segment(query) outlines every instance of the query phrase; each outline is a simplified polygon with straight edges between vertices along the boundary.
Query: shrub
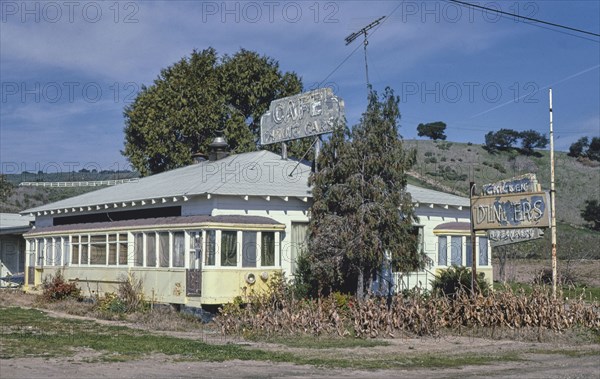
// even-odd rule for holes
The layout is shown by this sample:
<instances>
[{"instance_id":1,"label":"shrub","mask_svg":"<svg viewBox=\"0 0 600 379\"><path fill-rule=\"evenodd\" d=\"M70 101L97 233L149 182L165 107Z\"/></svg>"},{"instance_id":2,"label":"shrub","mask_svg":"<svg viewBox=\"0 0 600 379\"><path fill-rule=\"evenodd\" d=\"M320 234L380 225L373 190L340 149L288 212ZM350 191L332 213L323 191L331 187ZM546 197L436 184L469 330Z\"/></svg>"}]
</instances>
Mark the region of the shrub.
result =
<instances>
[{"instance_id":1,"label":"shrub","mask_svg":"<svg viewBox=\"0 0 600 379\"><path fill-rule=\"evenodd\" d=\"M118 289L118 297L123 304L125 309L124 312L133 312L145 309L146 308L146 304L142 290L143 286L143 283L141 279L137 279L133 273L129 275L120 277L120 283Z\"/></svg>"},{"instance_id":2,"label":"shrub","mask_svg":"<svg viewBox=\"0 0 600 379\"><path fill-rule=\"evenodd\" d=\"M469 268L462 266L454 266L441 271L439 275L432 282L432 291L436 294L442 296L455 296L462 291L468 292L471 288L471 271ZM477 284L481 293L487 296L489 292L489 286L483 273L478 273L477 278Z\"/></svg>"},{"instance_id":3,"label":"shrub","mask_svg":"<svg viewBox=\"0 0 600 379\"><path fill-rule=\"evenodd\" d=\"M70 283L65 280L60 269L58 270L54 276L50 275L45 278L43 284L43 292L42 297L48 301L57 301L69 298L81 299L81 290L77 286L75 282Z\"/></svg>"}]
</instances>

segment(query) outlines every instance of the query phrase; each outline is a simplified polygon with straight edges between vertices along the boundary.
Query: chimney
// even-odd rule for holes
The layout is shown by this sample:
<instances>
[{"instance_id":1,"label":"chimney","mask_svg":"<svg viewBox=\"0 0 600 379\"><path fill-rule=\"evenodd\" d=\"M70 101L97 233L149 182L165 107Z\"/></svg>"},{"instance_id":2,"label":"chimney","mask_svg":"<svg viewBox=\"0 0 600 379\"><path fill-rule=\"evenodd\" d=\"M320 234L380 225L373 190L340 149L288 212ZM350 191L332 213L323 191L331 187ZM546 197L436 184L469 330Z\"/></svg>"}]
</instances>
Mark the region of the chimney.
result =
<instances>
[{"instance_id":1,"label":"chimney","mask_svg":"<svg viewBox=\"0 0 600 379\"><path fill-rule=\"evenodd\" d=\"M214 161L219 160L228 156L229 154L228 145L225 137L221 136L217 136L209 146L209 156L208 154L209 161Z\"/></svg>"}]
</instances>

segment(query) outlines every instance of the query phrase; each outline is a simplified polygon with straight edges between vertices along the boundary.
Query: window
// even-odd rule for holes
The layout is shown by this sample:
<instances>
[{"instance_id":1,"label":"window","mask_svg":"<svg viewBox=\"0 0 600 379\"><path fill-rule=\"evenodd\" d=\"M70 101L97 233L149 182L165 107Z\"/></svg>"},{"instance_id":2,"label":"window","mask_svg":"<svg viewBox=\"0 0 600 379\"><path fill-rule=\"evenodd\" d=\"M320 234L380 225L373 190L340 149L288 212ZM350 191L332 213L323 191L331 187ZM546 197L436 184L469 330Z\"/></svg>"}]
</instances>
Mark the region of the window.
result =
<instances>
[{"instance_id":1,"label":"window","mask_svg":"<svg viewBox=\"0 0 600 379\"><path fill-rule=\"evenodd\" d=\"M44 260L44 239L38 239L37 248L37 266L43 266Z\"/></svg>"},{"instance_id":2,"label":"window","mask_svg":"<svg viewBox=\"0 0 600 379\"><path fill-rule=\"evenodd\" d=\"M121 265L127 265L128 261L128 235L126 234L119 234L118 237L118 264Z\"/></svg>"},{"instance_id":3,"label":"window","mask_svg":"<svg viewBox=\"0 0 600 379\"><path fill-rule=\"evenodd\" d=\"M68 236L63 238L63 250L62 248L63 254L63 265L68 265L69 263L69 259L70 253L69 246L70 248L69 240Z\"/></svg>"},{"instance_id":4,"label":"window","mask_svg":"<svg viewBox=\"0 0 600 379\"><path fill-rule=\"evenodd\" d=\"M184 262L185 256L185 234L182 232L174 232L173 235L172 259L173 267L184 267L185 261Z\"/></svg>"},{"instance_id":5,"label":"window","mask_svg":"<svg viewBox=\"0 0 600 379\"><path fill-rule=\"evenodd\" d=\"M460 236L451 236L451 265L460 266L462 265L462 237Z\"/></svg>"},{"instance_id":6,"label":"window","mask_svg":"<svg viewBox=\"0 0 600 379\"><path fill-rule=\"evenodd\" d=\"M442 236L438 237L438 265L441 266L446 266L447 264L447 237L445 236Z\"/></svg>"},{"instance_id":7,"label":"window","mask_svg":"<svg viewBox=\"0 0 600 379\"><path fill-rule=\"evenodd\" d=\"M242 234L242 239L243 243L242 250L242 267L256 267L256 250L257 234L256 232L244 231Z\"/></svg>"},{"instance_id":8,"label":"window","mask_svg":"<svg viewBox=\"0 0 600 379\"><path fill-rule=\"evenodd\" d=\"M466 265L467 267L471 267L472 265L472 251L473 253L472 244L472 240L470 236L468 237L466 237Z\"/></svg>"},{"instance_id":9,"label":"window","mask_svg":"<svg viewBox=\"0 0 600 379\"><path fill-rule=\"evenodd\" d=\"M289 258L291 262L291 273L295 274L297 270L297 263L298 257L306 251L308 239L307 237L308 231L308 223L294 223L294 221L291 225L291 237L290 256Z\"/></svg>"},{"instance_id":10,"label":"window","mask_svg":"<svg viewBox=\"0 0 600 379\"><path fill-rule=\"evenodd\" d=\"M54 259L55 259L53 251L53 240L54 239L50 238L45 240L46 250L44 256L45 254L45 264L49 266L55 265L54 264Z\"/></svg>"},{"instance_id":11,"label":"window","mask_svg":"<svg viewBox=\"0 0 600 379\"><path fill-rule=\"evenodd\" d=\"M89 248L88 244L89 238L86 234L85 236L80 236L80 241L81 255L80 264L84 264L85 265L89 264L88 258L89 256L88 252Z\"/></svg>"},{"instance_id":12,"label":"window","mask_svg":"<svg viewBox=\"0 0 600 379\"><path fill-rule=\"evenodd\" d=\"M156 267L156 237L155 233L147 233L146 236L146 267Z\"/></svg>"},{"instance_id":13,"label":"window","mask_svg":"<svg viewBox=\"0 0 600 379\"><path fill-rule=\"evenodd\" d=\"M205 265L210 266L214 266L215 264L215 257L216 243L215 245L216 237L216 231L214 230L207 230L206 233L206 248Z\"/></svg>"},{"instance_id":14,"label":"window","mask_svg":"<svg viewBox=\"0 0 600 379\"><path fill-rule=\"evenodd\" d=\"M106 235L96 235L90 237L90 264L95 265L106 265L107 261L107 253L106 251L107 239Z\"/></svg>"},{"instance_id":15,"label":"window","mask_svg":"<svg viewBox=\"0 0 600 379\"><path fill-rule=\"evenodd\" d=\"M71 239L72 240L71 247L72 245L71 254L71 263L74 264L79 264L79 253L80 249L79 240L79 236L72 236Z\"/></svg>"},{"instance_id":16,"label":"window","mask_svg":"<svg viewBox=\"0 0 600 379\"><path fill-rule=\"evenodd\" d=\"M143 266L144 262L143 257L143 246L144 248L143 241L143 234L141 233L136 233L134 236L134 265L138 267L139 267Z\"/></svg>"},{"instance_id":17,"label":"window","mask_svg":"<svg viewBox=\"0 0 600 379\"><path fill-rule=\"evenodd\" d=\"M54 239L54 243L55 247L54 246L55 254L55 265L60 266L63 264L62 261L62 241L60 237Z\"/></svg>"},{"instance_id":18,"label":"window","mask_svg":"<svg viewBox=\"0 0 600 379\"><path fill-rule=\"evenodd\" d=\"M479 237L479 265L482 266L487 266L488 264L488 241L487 237Z\"/></svg>"},{"instance_id":19,"label":"window","mask_svg":"<svg viewBox=\"0 0 600 379\"><path fill-rule=\"evenodd\" d=\"M275 232L261 232L261 266L275 266Z\"/></svg>"},{"instance_id":20,"label":"window","mask_svg":"<svg viewBox=\"0 0 600 379\"><path fill-rule=\"evenodd\" d=\"M108 237L108 244L109 242L108 249L108 265L116 265L117 263L117 252L118 248L117 241L117 235L115 234L110 234Z\"/></svg>"},{"instance_id":21,"label":"window","mask_svg":"<svg viewBox=\"0 0 600 379\"><path fill-rule=\"evenodd\" d=\"M237 266L237 231L221 231L221 266Z\"/></svg>"},{"instance_id":22,"label":"window","mask_svg":"<svg viewBox=\"0 0 600 379\"><path fill-rule=\"evenodd\" d=\"M162 267L169 267L169 233L162 232L158 234L158 248L159 248L158 252L159 266Z\"/></svg>"},{"instance_id":23,"label":"window","mask_svg":"<svg viewBox=\"0 0 600 379\"><path fill-rule=\"evenodd\" d=\"M189 232L189 238L190 236L189 245L189 263L188 268L193 269L199 269L201 265L202 260L203 244L203 232L200 230L197 231ZM214 263L214 238L212 243L213 249L213 253L212 258ZM206 258L208 261L208 254Z\"/></svg>"}]
</instances>

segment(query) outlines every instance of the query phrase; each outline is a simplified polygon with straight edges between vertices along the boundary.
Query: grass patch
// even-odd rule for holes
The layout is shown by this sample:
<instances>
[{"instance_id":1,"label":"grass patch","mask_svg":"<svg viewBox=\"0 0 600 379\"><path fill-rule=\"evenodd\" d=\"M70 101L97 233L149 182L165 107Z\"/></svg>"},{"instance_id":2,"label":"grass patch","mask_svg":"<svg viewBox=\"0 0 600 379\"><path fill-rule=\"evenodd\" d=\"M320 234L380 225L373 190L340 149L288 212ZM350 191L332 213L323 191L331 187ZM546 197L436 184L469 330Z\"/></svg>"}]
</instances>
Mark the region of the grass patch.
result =
<instances>
[{"instance_id":1,"label":"grass patch","mask_svg":"<svg viewBox=\"0 0 600 379\"><path fill-rule=\"evenodd\" d=\"M559 290L562 291L562 297L572 299L578 298L582 296L584 300L592 302L596 301L600 301L600 287L574 286L559 286ZM533 285L527 283L511 282L507 282L506 286L514 292L522 291L526 294L531 294L533 290ZM503 283L494 283L494 290L499 291L503 291L507 289ZM551 291L551 286L547 286L547 290Z\"/></svg>"},{"instance_id":2,"label":"grass patch","mask_svg":"<svg viewBox=\"0 0 600 379\"><path fill-rule=\"evenodd\" d=\"M342 348L346 349L351 348L370 348L380 346L389 346L390 342L379 340L375 340L352 338L318 338L307 336L297 336L293 337L270 337L263 340L258 337L252 337L251 340L278 344L295 348L318 349L338 349Z\"/></svg>"}]
</instances>

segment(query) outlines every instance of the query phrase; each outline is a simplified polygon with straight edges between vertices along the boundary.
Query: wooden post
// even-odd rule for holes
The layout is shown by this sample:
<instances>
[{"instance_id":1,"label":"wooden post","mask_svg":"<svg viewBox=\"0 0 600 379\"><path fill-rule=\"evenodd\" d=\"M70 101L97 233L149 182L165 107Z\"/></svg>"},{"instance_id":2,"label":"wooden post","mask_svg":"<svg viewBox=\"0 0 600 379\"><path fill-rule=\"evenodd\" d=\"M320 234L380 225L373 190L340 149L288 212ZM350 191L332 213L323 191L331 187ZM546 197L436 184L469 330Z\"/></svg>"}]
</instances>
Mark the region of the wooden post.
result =
<instances>
[{"instance_id":1,"label":"wooden post","mask_svg":"<svg viewBox=\"0 0 600 379\"><path fill-rule=\"evenodd\" d=\"M550 191L551 203L551 231L552 263L552 288L553 298L556 299L557 283L557 261L556 252L557 248L556 233L556 222L555 199L555 175L554 152L553 124L552 97L552 90L550 87L549 92L549 104L550 126L550 147L551 187Z\"/></svg>"},{"instance_id":2,"label":"wooden post","mask_svg":"<svg viewBox=\"0 0 600 379\"><path fill-rule=\"evenodd\" d=\"M475 183L470 181L470 191L469 195L470 199L470 216L471 232L472 254L472 265L471 288L472 296L475 297L477 293L477 283L476 260L477 255L476 252L476 234L474 229L473 210L473 196L475 189Z\"/></svg>"}]
</instances>

